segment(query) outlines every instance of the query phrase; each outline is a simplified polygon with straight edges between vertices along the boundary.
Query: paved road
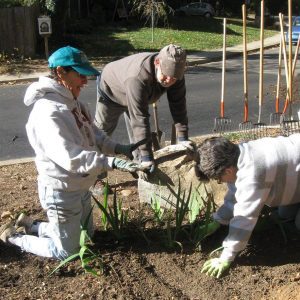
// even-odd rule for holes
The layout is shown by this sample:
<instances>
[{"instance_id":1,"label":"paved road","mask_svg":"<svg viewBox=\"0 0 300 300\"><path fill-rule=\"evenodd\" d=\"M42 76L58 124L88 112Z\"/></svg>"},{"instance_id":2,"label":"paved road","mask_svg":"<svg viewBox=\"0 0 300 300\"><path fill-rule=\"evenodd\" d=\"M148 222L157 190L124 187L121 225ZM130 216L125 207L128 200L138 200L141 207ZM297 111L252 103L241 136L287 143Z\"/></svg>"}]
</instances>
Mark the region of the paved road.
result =
<instances>
[{"instance_id":1,"label":"paved road","mask_svg":"<svg viewBox=\"0 0 300 300\"><path fill-rule=\"evenodd\" d=\"M219 113L219 105L221 85L221 62L204 64L200 67L189 69L186 74L187 91L188 111L190 123L190 135L195 136L212 132L214 119ZM28 143L24 126L28 117L29 110L23 103L23 96L28 85L16 85L14 86L6 86L0 87L0 102L1 106L0 115L0 160L14 159L33 156L34 154ZM243 120L243 80L242 57L227 60L225 100L225 115L229 117L237 124ZM264 101L264 105L262 111L262 121L269 124L269 114L275 110L274 99L275 87L277 75L277 49L265 51ZM256 123L258 116L259 54L253 54L249 56L249 119ZM166 131L168 140L170 137L172 120L169 111L167 102L164 96L158 105L159 113L159 122L162 130ZM92 112L95 110L95 82L90 81L88 87L82 91L81 99L86 101L89 105ZM124 122L121 119L118 128L114 135L115 139L121 142L127 142L127 135ZM293 109L295 115L299 108L298 102ZM296 72L299 73L299 65Z\"/></svg>"}]
</instances>

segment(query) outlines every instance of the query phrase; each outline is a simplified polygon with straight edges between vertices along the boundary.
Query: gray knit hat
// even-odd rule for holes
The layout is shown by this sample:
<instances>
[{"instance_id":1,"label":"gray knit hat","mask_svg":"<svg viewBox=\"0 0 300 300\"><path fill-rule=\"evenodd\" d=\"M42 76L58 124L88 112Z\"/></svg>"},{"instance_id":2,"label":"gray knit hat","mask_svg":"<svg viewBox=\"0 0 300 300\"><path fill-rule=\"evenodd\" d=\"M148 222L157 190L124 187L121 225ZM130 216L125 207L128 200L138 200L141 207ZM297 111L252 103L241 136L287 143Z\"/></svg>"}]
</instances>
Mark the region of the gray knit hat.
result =
<instances>
[{"instance_id":1,"label":"gray knit hat","mask_svg":"<svg viewBox=\"0 0 300 300\"><path fill-rule=\"evenodd\" d=\"M160 61L161 70L163 74L180 80L183 78L186 65L186 53L184 49L183 49L179 46L173 44L169 44L171 45L166 46L159 51L158 57Z\"/></svg>"}]
</instances>

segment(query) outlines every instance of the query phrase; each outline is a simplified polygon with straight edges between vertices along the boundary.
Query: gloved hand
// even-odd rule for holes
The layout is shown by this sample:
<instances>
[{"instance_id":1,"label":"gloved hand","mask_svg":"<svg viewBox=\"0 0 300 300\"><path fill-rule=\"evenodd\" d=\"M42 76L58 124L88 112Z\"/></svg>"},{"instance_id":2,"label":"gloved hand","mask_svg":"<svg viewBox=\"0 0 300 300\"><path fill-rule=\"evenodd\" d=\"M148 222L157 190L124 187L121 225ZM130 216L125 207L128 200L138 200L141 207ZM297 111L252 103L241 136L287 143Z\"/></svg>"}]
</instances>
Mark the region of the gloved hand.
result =
<instances>
[{"instance_id":1,"label":"gloved hand","mask_svg":"<svg viewBox=\"0 0 300 300\"><path fill-rule=\"evenodd\" d=\"M146 138L134 144L123 145L121 144L116 144L115 149L115 153L118 154L123 154L129 158L131 161L133 158L132 152L138 148L140 146L146 143L148 140Z\"/></svg>"},{"instance_id":2,"label":"gloved hand","mask_svg":"<svg viewBox=\"0 0 300 300\"><path fill-rule=\"evenodd\" d=\"M212 258L214 259L210 259L205 262L201 271L201 272L213 277L220 278L223 273L230 267L231 263L231 262L226 260L222 260L219 258Z\"/></svg>"},{"instance_id":3,"label":"gloved hand","mask_svg":"<svg viewBox=\"0 0 300 300\"><path fill-rule=\"evenodd\" d=\"M140 170L146 173L150 174L154 173L155 169L155 161L149 156L142 156L141 159L142 161L140 165Z\"/></svg>"},{"instance_id":4,"label":"gloved hand","mask_svg":"<svg viewBox=\"0 0 300 300\"><path fill-rule=\"evenodd\" d=\"M214 220L208 224L207 227L207 228L204 228L207 226L203 225L200 228L201 230L205 230L206 229L206 233L205 231L204 237L207 237L211 235L220 228L221 224Z\"/></svg>"},{"instance_id":5,"label":"gloved hand","mask_svg":"<svg viewBox=\"0 0 300 300\"><path fill-rule=\"evenodd\" d=\"M113 168L121 171L130 172L135 172L139 170L140 170L139 165L133 162L125 160L118 158L114 158L112 165Z\"/></svg>"},{"instance_id":6,"label":"gloved hand","mask_svg":"<svg viewBox=\"0 0 300 300\"><path fill-rule=\"evenodd\" d=\"M195 143L190 140L182 139L183 138L178 138L178 144L182 145L189 150L194 152L195 150L195 145L196 147Z\"/></svg>"}]
</instances>

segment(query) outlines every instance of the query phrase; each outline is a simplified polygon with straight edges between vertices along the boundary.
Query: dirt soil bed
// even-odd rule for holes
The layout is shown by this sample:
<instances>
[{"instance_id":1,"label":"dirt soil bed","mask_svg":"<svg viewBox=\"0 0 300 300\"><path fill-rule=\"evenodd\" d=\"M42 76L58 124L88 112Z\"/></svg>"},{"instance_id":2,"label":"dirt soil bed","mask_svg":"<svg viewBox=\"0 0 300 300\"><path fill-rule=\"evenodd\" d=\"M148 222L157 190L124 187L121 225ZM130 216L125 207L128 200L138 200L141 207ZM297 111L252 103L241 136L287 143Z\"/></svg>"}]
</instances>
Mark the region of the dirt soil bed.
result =
<instances>
[{"instance_id":1,"label":"dirt soil bed","mask_svg":"<svg viewBox=\"0 0 300 300\"><path fill-rule=\"evenodd\" d=\"M161 233L154 224L151 212L147 206L139 203L137 191L137 182L129 175L115 171L109 175L110 186L117 187L118 197L123 199L123 207L128 208L130 219L129 230L131 234L122 242L117 242L109 232L101 230L100 213L96 208L94 212L96 231L94 248L101 253L104 265L103 274L97 277L84 273L79 261L72 262L53 275L47 276L58 264L55 260L37 257L20 251L16 248L0 244L0 299L149 299L244 299L300 299L300 234L290 227L286 226L287 244L277 225L263 231L255 231L247 248L236 260L226 276L218 280L200 273L201 268L211 251L219 247L226 234L227 228L224 228L211 237L202 242L201 251L187 242L183 242L183 250L167 250L161 242ZM33 162L0 167L1 196L0 194L1 214L8 212L15 215L22 211L28 212L33 218L47 220L38 201L36 182L36 171ZM143 231L148 241L138 231L138 223L143 215ZM6 222L2 217L1 224Z\"/></svg>"}]
</instances>

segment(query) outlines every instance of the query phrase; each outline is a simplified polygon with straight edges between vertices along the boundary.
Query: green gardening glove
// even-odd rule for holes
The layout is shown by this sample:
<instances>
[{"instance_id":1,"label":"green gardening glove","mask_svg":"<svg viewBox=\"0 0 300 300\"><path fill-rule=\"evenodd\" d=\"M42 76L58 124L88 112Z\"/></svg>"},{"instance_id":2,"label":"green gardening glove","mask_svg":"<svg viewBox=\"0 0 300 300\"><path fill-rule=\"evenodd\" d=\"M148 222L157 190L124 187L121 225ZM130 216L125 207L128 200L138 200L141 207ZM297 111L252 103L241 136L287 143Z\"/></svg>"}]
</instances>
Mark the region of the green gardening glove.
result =
<instances>
[{"instance_id":1,"label":"green gardening glove","mask_svg":"<svg viewBox=\"0 0 300 300\"><path fill-rule=\"evenodd\" d=\"M219 259L221 258L212 258L214 259L210 259L204 263L201 273L204 273L208 275L213 277L220 278L223 273L230 267L231 263L230 261Z\"/></svg>"},{"instance_id":2,"label":"green gardening glove","mask_svg":"<svg viewBox=\"0 0 300 300\"><path fill-rule=\"evenodd\" d=\"M202 225L201 228L205 233L204 232L204 237L207 237L211 235L220 228L221 224L214 220L208 224L206 229L206 225Z\"/></svg>"},{"instance_id":3,"label":"green gardening glove","mask_svg":"<svg viewBox=\"0 0 300 300\"><path fill-rule=\"evenodd\" d=\"M122 159L118 158L114 158L112 165L113 169L117 169L121 171L130 172L138 172L136 171L140 170L139 165L131 161L129 161Z\"/></svg>"}]
</instances>

